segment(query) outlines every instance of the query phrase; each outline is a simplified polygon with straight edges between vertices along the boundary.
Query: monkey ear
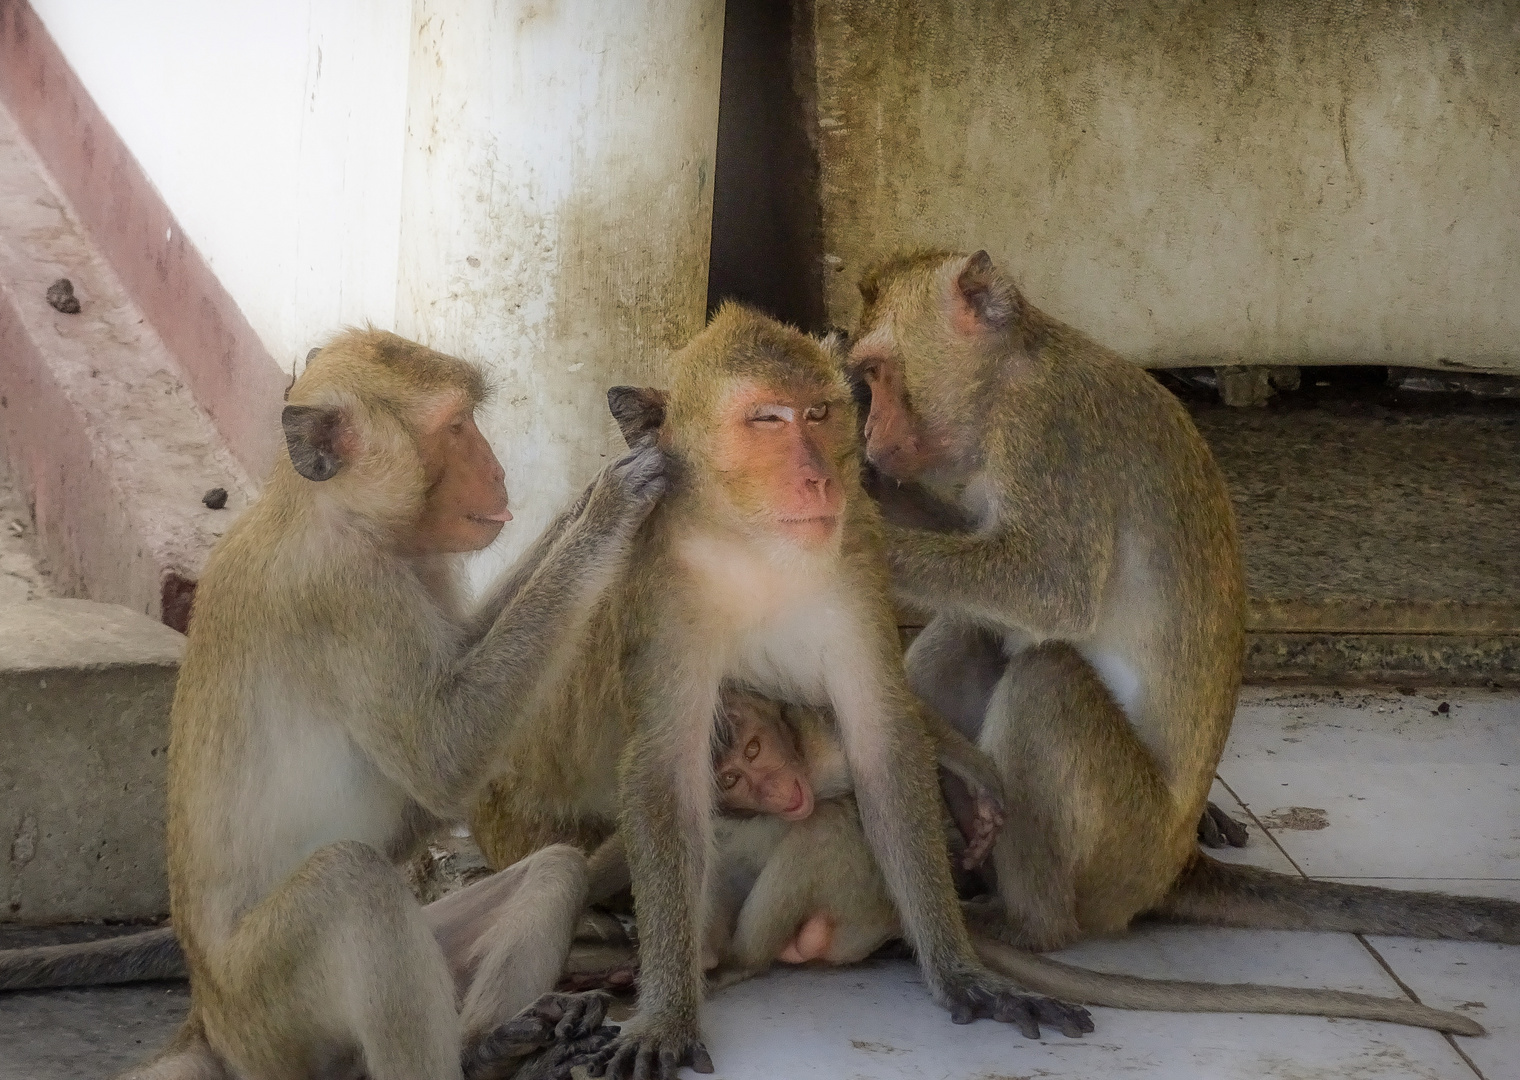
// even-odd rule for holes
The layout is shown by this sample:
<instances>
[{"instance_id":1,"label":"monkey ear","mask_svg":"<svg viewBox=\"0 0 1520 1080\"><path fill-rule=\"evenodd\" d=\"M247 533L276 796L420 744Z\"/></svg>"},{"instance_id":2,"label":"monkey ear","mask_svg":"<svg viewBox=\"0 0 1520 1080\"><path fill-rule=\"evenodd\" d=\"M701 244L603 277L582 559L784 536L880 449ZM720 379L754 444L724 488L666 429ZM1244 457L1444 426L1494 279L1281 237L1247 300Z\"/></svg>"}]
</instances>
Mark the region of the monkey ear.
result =
<instances>
[{"instance_id":1,"label":"monkey ear","mask_svg":"<svg viewBox=\"0 0 1520 1080\"><path fill-rule=\"evenodd\" d=\"M322 409L308 406L286 405L282 412L282 424L292 465L301 476L313 481L326 481L336 475L344 463L337 446L342 417L338 409Z\"/></svg>"},{"instance_id":2,"label":"monkey ear","mask_svg":"<svg viewBox=\"0 0 1520 1080\"><path fill-rule=\"evenodd\" d=\"M1020 316L1021 299L1017 291L998 271L986 250L979 250L965 260L956 276L956 287L960 301L977 328L1001 330Z\"/></svg>"},{"instance_id":3,"label":"monkey ear","mask_svg":"<svg viewBox=\"0 0 1520 1080\"><path fill-rule=\"evenodd\" d=\"M663 391L650 387L614 386L607 391L607 398L610 411L617 422L623 436L630 447L648 435L657 432L664 424L667 395Z\"/></svg>"}]
</instances>

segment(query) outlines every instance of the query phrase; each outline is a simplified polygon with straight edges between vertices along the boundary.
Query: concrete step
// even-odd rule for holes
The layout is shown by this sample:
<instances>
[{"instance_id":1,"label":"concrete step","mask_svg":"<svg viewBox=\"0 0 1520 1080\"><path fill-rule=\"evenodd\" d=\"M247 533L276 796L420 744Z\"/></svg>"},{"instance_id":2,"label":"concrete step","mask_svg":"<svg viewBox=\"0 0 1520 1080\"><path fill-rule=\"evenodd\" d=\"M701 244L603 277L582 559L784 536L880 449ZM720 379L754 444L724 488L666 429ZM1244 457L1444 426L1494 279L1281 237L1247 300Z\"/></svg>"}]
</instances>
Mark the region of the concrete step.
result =
<instances>
[{"instance_id":1,"label":"concrete step","mask_svg":"<svg viewBox=\"0 0 1520 1080\"><path fill-rule=\"evenodd\" d=\"M35 923L158 919L169 910L164 866L165 782L169 710L184 637L153 619L120 606L68 599L41 599L0 606L0 922Z\"/></svg>"}]
</instances>

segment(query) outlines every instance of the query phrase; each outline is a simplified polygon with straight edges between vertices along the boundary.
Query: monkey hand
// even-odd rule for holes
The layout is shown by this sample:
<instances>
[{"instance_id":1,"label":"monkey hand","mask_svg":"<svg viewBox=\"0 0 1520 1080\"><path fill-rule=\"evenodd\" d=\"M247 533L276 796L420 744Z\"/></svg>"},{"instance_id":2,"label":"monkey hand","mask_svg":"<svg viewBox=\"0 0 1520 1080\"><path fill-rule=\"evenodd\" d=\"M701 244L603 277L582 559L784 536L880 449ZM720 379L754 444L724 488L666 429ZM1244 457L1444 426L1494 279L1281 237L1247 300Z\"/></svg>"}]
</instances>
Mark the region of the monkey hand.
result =
<instances>
[{"instance_id":1,"label":"monkey hand","mask_svg":"<svg viewBox=\"0 0 1520 1080\"><path fill-rule=\"evenodd\" d=\"M984 792L978 792L972 802L972 811L968 818L958 821L966 841L962 864L968 870L976 868L984 862L990 853L1005 822L1003 805L1000 801Z\"/></svg>"},{"instance_id":2,"label":"monkey hand","mask_svg":"<svg viewBox=\"0 0 1520 1080\"><path fill-rule=\"evenodd\" d=\"M652 439L645 439L631 452L605 468L594 483L585 512L607 522L609 526L619 527L624 537L631 537L669 487L668 459Z\"/></svg>"},{"instance_id":3,"label":"monkey hand","mask_svg":"<svg viewBox=\"0 0 1520 1080\"><path fill-rule=\"evenodd\" d=\"M700 1032L685 1025L672 1025L668 1027L651 1026L634 1033L623 1033L607 1047L599 1052L588 1066L588 1076L618 1080L676 1080L678 1071L685 1065L700 1073L712 1073L714 1068L710 1055L701 1040Z\"/></svg>"},{"instance_id":4,"label":"monkey hand","mask_svg":"<svg viewBox=\"0 0 1520 1080\"><path fill-rule=\"evenodd\" d=\"M1040 1038L1040 1024L1057 1028L1067 1037L1076 1038L1095 1029L1087 1009L1050 998L1022 993L1006 980L984 969L967 968L949 978L940 989L938 996L951 1013L952 1022L963 1025L979 1018L991 1018L1000 1022L1016 1024L1026 1038Z\"/></svg>"},{"instance_id":5,"label":"monkey hand","mask_svg":"<svg viewBox=\"0 0 1520 1080\"><path fill-rule=\"evenodd\" d=\"M960 776L946 773L942 776L941 786L946 805L965 843L962 859L962 866L968 870L974 869L982 864L990 853L1005 823L1005 805L1000 793Z\"/></svg>"},{"instance_id":6,"label":"monkey hand","mask_svg":"<svg viewBox=\"0 0 1520 1080\"><path fill-rule=\"evenodd\" d=\"M502 1073L503 1065L547 1047L552 1048L549 1054L540 1056L534 1066L541 1065L551 1057L564 1066L561 1071L531 1072L532 1076L567 1077L574 1064L585 1064L618 1033L619 1028L603 1026L609 1001L608 995L598 993L567 994L547 992L512 1019L472 1038L467 1038L460 1067L466 1080L486 1080Z\"/></svg>"}]
</instances>

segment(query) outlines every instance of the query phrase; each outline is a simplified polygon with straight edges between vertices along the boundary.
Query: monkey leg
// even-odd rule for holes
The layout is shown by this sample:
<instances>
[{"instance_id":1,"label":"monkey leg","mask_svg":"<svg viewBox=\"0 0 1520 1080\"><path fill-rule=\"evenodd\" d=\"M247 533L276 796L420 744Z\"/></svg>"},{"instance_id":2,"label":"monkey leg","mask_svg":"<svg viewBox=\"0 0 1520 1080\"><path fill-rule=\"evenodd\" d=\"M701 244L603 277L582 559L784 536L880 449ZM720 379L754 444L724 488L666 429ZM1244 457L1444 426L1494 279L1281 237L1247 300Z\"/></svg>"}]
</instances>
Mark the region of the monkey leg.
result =
<instances>
[{"instance_id":1,"label":"monkey leg","mask_svg":"<svg viewBox=\"0 0 1520 1080\"><path fill-rule=\"evenodd\" d=\"M586 858L569 845L556 845L541 850L499 872L428 905L423 912L450 966L462 1005L461 1020L466 1047L511 1018L555 985L563 969L586 896Z\"/></svg>"},{"instance_id":2,"label":"monkey leg","mask_svg":"<svg viewBox=\"0 0 1520 1080\"><path fill-rule=\"evenodd\" d=\"M905 657L909 686L930 708L968 739L977 740L992 696L1007 663L997 636L976 624L956 620L946 614L932 619L910 646Z\"/></svg>"},{"instance_id":3,"label":"monkey leg","mask_svg":"<svg viewBox=\"0 0 1520 1080\"><path fill-rule=\"evenodd\" d=\"M740 909L730 952L734 967L759 972L778 959L794 963L818 959L834 964L856 963L901 932L896 912L868 845L852 801L821 804L810 819L791 828L768 861Z\"/></svg>"},{"instance_id":4,"label":"monkey leg","mask_svg":"<svg viewBox=\"0 0 1520 1080\"><path fill-rule=\"evenodd\" d=\"M1157 835L1157 823L1177 820L1172 798L1156 764L1093 669L1069 644L1048 641L1013 656L990 702L981 745L1000 767L1008 797L1007 823L994 848L993 864L1005 912L1007 941L1032 950L1055 949L1086 935L1119 932L1139 912L1156 903L1185 859L1177 844L1192 845L1193 835Z\"/></svg>"},{"instance_id":5,"label":"monkey leg","mask_svg":"<svg viewBox=\"0 0 1520 1080\"><path fill-rule=\"evenodd\" d=\"M460 1033L453 980L442 951L400 873L377 850L356 841L342 841L319 849L243 917L227 939L204 944L204 961L194 966L196 1001L209 1043L245 1080L282 1080L296 1074L320 1075L362 1065L368 1080L407 1080L461 1077Z\"/></svg>"}]
</instances>

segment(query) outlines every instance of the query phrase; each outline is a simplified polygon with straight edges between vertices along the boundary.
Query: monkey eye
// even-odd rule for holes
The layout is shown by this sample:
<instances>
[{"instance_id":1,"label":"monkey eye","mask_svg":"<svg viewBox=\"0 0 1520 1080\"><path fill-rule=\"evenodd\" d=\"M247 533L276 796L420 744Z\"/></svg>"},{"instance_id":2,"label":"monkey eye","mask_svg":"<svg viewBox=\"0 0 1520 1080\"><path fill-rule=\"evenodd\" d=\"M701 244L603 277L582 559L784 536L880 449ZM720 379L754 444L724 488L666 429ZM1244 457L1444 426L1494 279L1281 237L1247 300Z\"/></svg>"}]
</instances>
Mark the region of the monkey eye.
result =
<instances>
[{"instance_id":1,"label":"monkey eye","mask_svg":"<svg viewBox=\"0 0 1520 1080\"><path fill-rule=\"evenodd\" d=\"M746 760L753 761L758 755L761 749L761 743L758 737L752 737L746 745L744 752Z\"/></svg>"},{"instance_id":2,"label":"monkey eye","mask_svg":"<svg viewBox=\"0 0 1520 1080\"><path fill-rule=\"evenodd\" d=\"M795 411L789 407L775 404L765 404L756 407L749 416L750 423L769 424L787 423L795 420Z\"/></svg>"},{"instance_id":3,"label":"monkey eye","mask_svg":"<svg viewBox=\"0 0 1520 1080\"><path fill-rule=\"evenodd\" d=\"M826 419L829 414L829 404L826 402L821 402L808 409L805 414L806 419L813 422L820 422Z\"/></svg>"},{"instance_id":4,"label":"monkey eye","mask_svg":"<svg viewBox=\"0 0 1520 1080\"><path fill-rule=\"evenodd\" d=\"M735 787L741 778L739 773L731 771L723 772L719 777L719 782L722 789L726 791Z\"/></svg>"}]
</instances>

